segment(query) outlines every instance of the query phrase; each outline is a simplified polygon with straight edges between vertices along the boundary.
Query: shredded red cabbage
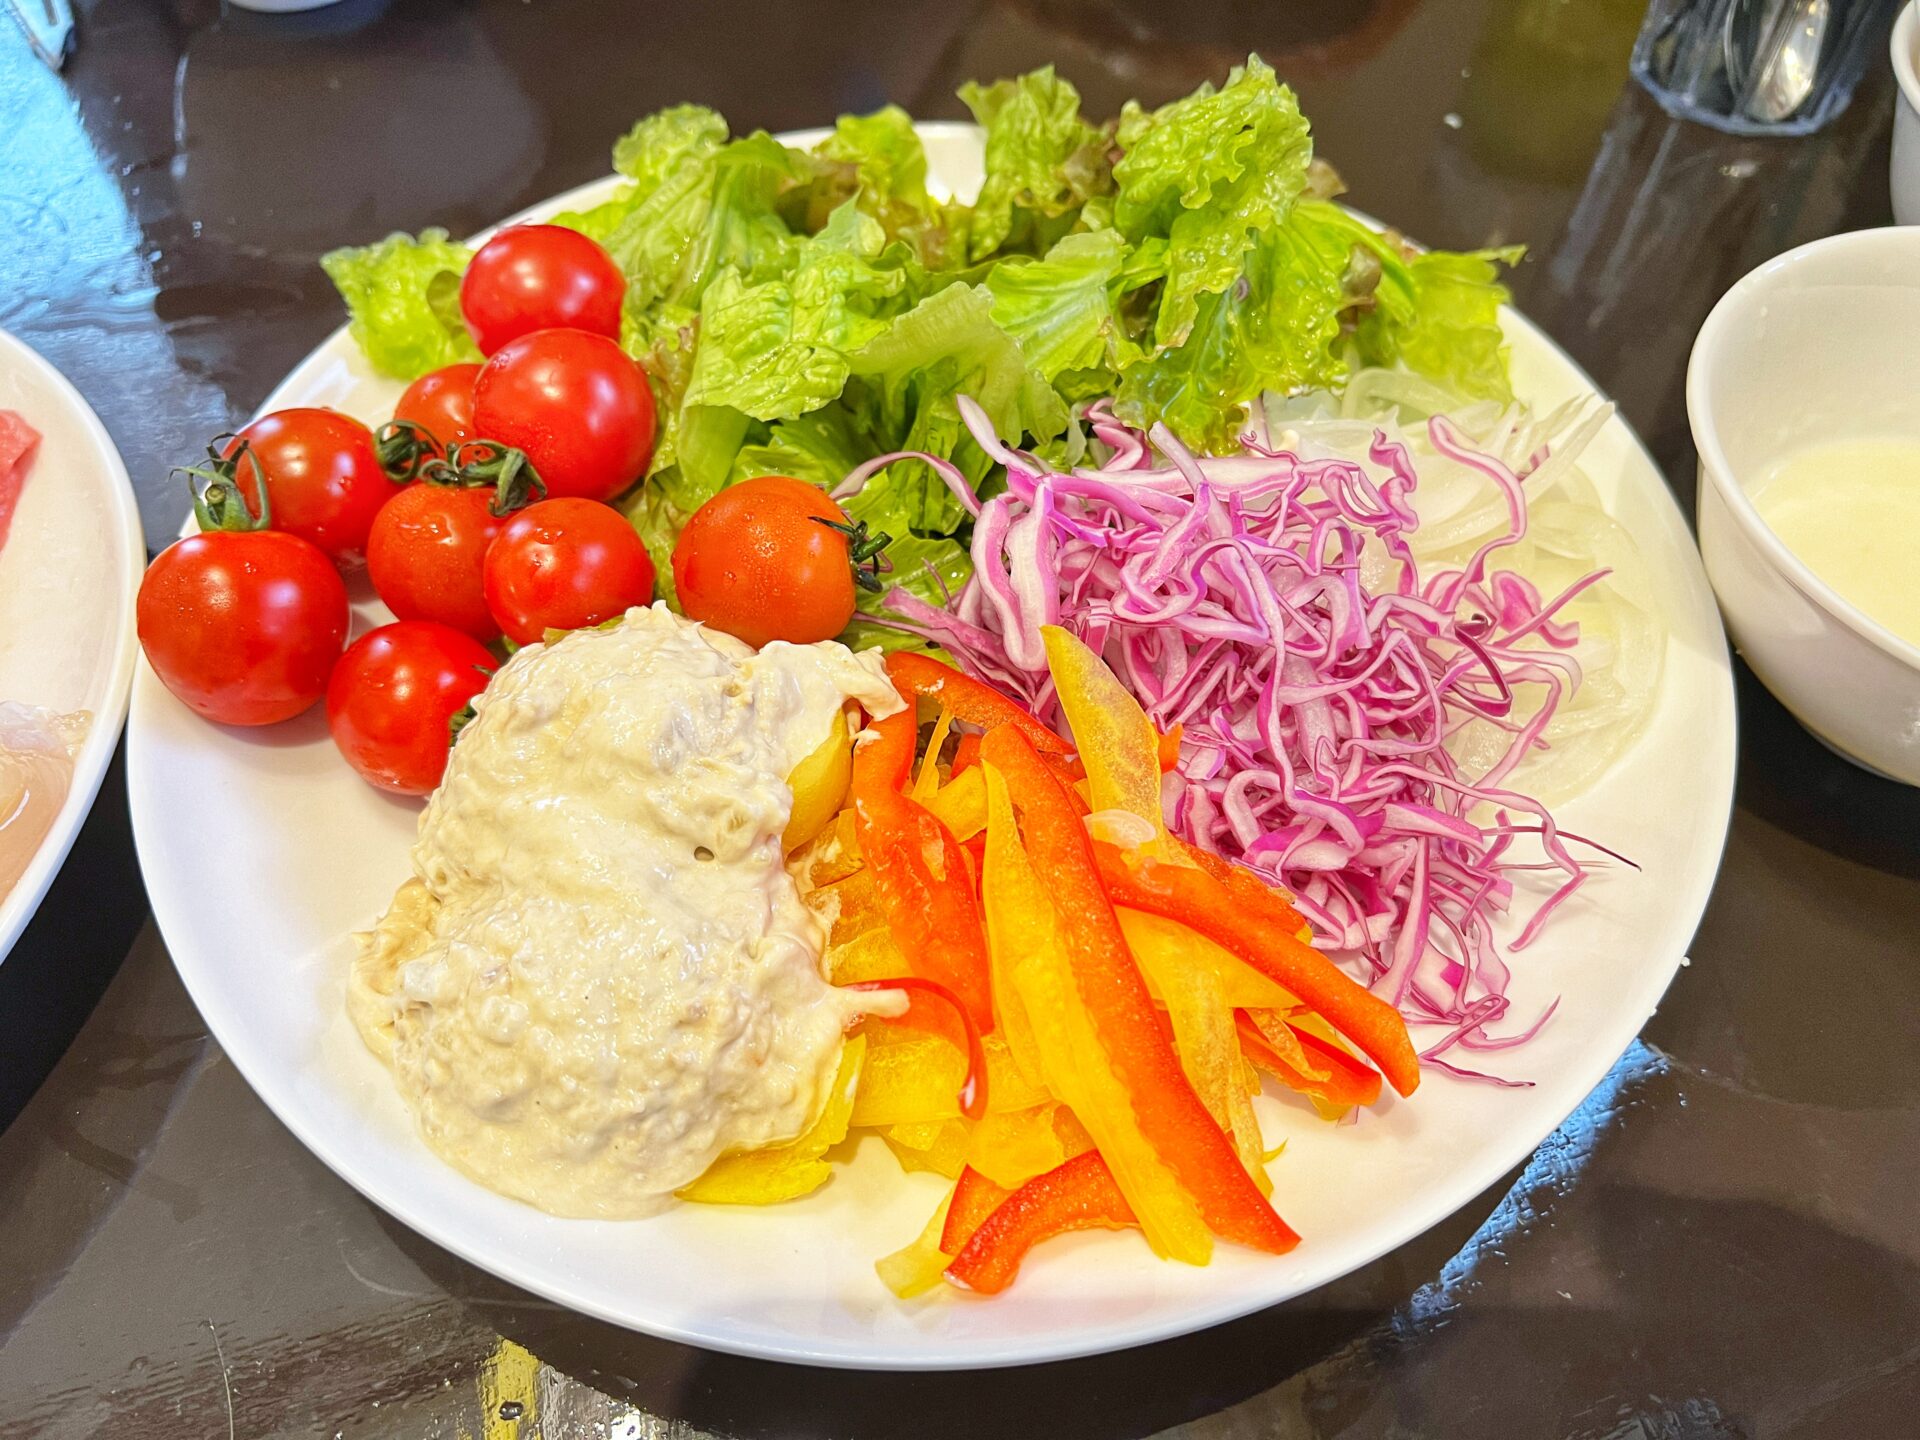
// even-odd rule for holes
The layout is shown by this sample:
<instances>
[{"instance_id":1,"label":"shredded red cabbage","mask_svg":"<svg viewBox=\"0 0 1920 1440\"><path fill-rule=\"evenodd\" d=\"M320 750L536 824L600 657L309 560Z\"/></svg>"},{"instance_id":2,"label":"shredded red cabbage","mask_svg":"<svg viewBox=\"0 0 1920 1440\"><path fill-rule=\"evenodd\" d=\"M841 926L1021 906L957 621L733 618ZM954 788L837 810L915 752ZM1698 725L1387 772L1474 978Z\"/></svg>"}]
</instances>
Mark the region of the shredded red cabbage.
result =
<instances>
[{"instance_id":1,"label":"shredded red cabbage","mask_svg":"<svg viewBox=\"0 0 1920 1440\"><path fill-rule=\"evenodd\" d=\"M1065 473L1000 443L978 407L962 403L973 436L1005 467L1006 491L980 504L946 463L923 455L975 512L972 580L942 609L896 587L887 600L902 628L942 644L969 672L1027 700L1044 719L1058 720L1038 626L1061 623L1104 656L1162 731L1184 726L1179 767L1167 780L1168 822L1191 841L1259 870L1292 892L1318 938L1404 1014L1428 1063L1453 1075L1516 1084L1462 1065L1460 1052L1509 1050L1537 1034L1554 1005L1515 1032L1492 1033L1508 1015L1509 952L1523 949L1590 874L1545 806L1505 784L1579 680L1575 627L1557 618L1568 601L1602 576L1591 574L1549 602L1519 574L1489 571L1489 558L1526 533L1524 479L1435 416L1427 430L1436 451L1479 472L1505 500L1509 524L1460 567L1422 573L1409 546L1417 475L1408 448L1377 431L1368 457L1383 479L1347 459L1308 460L1249 438L1245 455L1197 458L1161 427L1143 435L1097 405L1087 419L1107 462ZM1465 775L1445 742L1472 721L1500 727L1511 741L1484 774ZM1514 900L1514 874L1553 871L1561 881L1505 948L1493 931ZM1371 592L1361 581L1363 549L1372 544L1395 563L1393 589ZM1542 857L1525 863L1511 852L1517 836L1537 836ZM836 493L849 493L895 456L863 464ZM1538 687L1538 708L1515 706L1521 687Z\"/></svg>"}]
</instances>

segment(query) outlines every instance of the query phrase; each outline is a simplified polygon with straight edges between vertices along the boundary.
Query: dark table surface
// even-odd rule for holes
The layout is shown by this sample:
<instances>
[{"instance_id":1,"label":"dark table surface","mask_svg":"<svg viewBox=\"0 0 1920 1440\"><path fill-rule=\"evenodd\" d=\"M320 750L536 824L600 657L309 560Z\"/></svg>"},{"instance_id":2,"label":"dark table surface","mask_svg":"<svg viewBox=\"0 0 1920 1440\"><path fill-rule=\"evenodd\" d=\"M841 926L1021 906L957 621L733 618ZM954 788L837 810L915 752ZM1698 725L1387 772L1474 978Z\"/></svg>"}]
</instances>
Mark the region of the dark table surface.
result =
<instances>
[{"instance_id":1,"label":"dark table surface","mask_svg":"<svg viewBox=\"0 0 1920 1440\"><path fill-rule=\"evenodd\" d=\"M1833 759L1742 671L1739 799L1717 892L1673 992L1606 1082L1526 1166L1428 1235L1316 1295L1202 1335L1104 1359L970 1376L867 1376L794 1369L694 1352L582 1320L491 1279L385 1219L309 1156L257 1101L208 1036L146 918L117 769L45 907L0 974L0 1433L10 1437L177 1436L582 1437L808 1436L1571 1437L1647 1440L1920 1435L1920 797ZM1099 112L1174 97L1256 48L1294 84L1357 204L1438 245L1527 241L1516 297L1620 401L1690 510L1694 472L1681 389L1690 338L1716 297L1755 263L1819 234L1884 223L1891 80L1878 62L1846 115L1808 140L1738 141L1668 120L1626 76L1642 0L926 0L618 5L590 0L348 1L306 17L264 17L195 0L81 0L79 53L57 77L0 21L0 323L46 353L90 397L127 457L151 540L171 535L185 508L166 468L240 420L341 317L314 260L331 245L437 222L460 234L605 170L607 143L639 114L680 99L716 104L741 128L797 128L893 99L923 116L959 116L955 85L1054 61Z\"/></svg>"}]
</instances>

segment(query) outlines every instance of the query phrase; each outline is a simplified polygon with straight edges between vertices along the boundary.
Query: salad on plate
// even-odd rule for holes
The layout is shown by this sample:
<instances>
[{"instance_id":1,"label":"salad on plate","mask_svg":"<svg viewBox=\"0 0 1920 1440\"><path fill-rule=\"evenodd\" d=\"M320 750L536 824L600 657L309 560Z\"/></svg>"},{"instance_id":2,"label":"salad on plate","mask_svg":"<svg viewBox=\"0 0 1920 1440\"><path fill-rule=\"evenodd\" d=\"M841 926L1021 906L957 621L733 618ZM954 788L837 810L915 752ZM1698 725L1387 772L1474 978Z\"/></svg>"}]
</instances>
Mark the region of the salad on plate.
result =
<instances>
[{"instance_id":1,"label":"salad on plate","mask_svg":"<svg viewBox=\"0 0 1920 1440\"><path fill-rule=\"evenodd\" d=\"M156 559L141 596L141 637L154 670L181 701L223 725L278 724L321 702L342 757L381 790L427 797L409 871L359 944L347 1006L435 1152L479 1183L558 1215L636 1221L673 1204L774 1205L818 1190L865 1137L944 1185L922 1235L874 1238L880 1278L898 1295L1006 1289L1035 1245L1072 1229L1134 1230L1159 1256L1204 1265L1218 1242L1276 1254L1306 1242L1282 1219L1294 1175L1252 1101L1279 1094L1313 1123L1354 1124L1376 1106L1444 1103L1421 1083L1527 1085L1526 1045L1556 1010L1516 1011L1508 985L1539 933L1630 861L1554 817L1633 745L1658 695L1667 644L1637 548L1578 467L1606 409L1579 401L1539 414L1514 399L1499 318L1514 251L1426 252L1344 210L1292 92L1255 56L1216 87L1098 124L1051 69L961 91L983 134L978 194L943 194L912 121L889 106L800 149L687 104L642 119L613 149L620 185L603 201L464 245L433 229L327 255L365 360L407 388L389 416L286 408L216 441L190 471L200 529ZM349 582L362 575L394 619L350 640Z\"/></svg>"}]
</instances>

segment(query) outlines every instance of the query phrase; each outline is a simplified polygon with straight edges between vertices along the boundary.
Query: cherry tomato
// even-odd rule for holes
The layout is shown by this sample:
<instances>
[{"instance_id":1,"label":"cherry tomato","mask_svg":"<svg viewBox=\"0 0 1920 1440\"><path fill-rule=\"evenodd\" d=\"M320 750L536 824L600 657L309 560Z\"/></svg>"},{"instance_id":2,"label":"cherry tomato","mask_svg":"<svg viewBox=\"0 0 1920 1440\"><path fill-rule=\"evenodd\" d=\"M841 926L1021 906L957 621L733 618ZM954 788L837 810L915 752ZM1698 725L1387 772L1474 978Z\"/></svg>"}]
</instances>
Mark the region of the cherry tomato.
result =
<instances>
[{"instance_id":1,"label":"cherry tomato","mask_svg":"<svg viewBox=\"0 0 1920 1440\"><path fill-rule=\"evenodd\" d=\"M377 628L358 639L339 659L326 690L328 727L337 746L354 770L376 787L400 794L423 795L439 785L452 743L450 721L485 686L498 662L476 640L446 626L424 621L401 621Z\"/></svg>"},{"instance_id":2,"label":"cherry tomato","mask_svg":"<svg viewBox=\"0 0 1920 1440\"><path fill-rule=\"evenodd\" d=\"M199 714L218 723L248 726L272 724L304 712L326 691L330 672L346 638L349 616L345 587L336 566L312 543L288 533L261 531L194 534L175 543L155 558L143 578L137 601L137 632L150 664L169 690Z\"/></svg>"},{"instance_id":3,"label":"cherry tomato","mask_svg":"<svg viewBox=\"0 0 1920 1440\"><path fill-rule=\"evenodd\" d=\"M537 502L511 517L487 553L484 575L486 601L494 617L509 638L522 645L540 640L547 629L570 630L595 625L652 600L656 572L643 543L628 521L612 507L576 497Z\"/></svg>"},{"instance_id":4,"label":"cherry tomato","mask_svg":"<svg viewBox=\"0 0 1920 1440\"><path fill-rule=\"evenodd\" d=\"M523 224L503 228L476 253L465 272L459 293L462 313L482 353L490 356L514 338L545 328L576 328L618 340L626 281L604 248L582 233L559 225Z\"/></svg>"},{"instance_id":5,"label":"cherry tomato","mask_svg":"<svg viewBox=\"0 0 1920 1440\"><path fill-rule=\"evenodd\" d=\"M551 329L527 334L504 345L485 365L475 384L475 424L480 437L523 450L552 496L609 500L642 476L653 451L656 407L644 373L610 338L574 329Z\"/></svg>"},{"instance_id":6,"label":"cherry tomato","mask_svg":"<svg viewBox=\"0 0 1920 1440\"><path fill-rule=\"evenodd\" d=\"M367 568L376 592L400 620L428 620L452 627L484 643L501 634L487 606L482 580L486 552L506 521L491 512L496 492L489 488L464 488L416 483L398 491L377 516L368 543Z\"/></svg>"},{"instance_id":7,"label":"cherry tomato","mask_svg":"<svg viewBox=\"0 0 1920 1440\"><path fill-rule=\"evenodd\" d=\"M361 560L374 517L394 491L375 454L371 432L362 423L332 410L297 408L270 413L242 429L224 453L232 459L244 441L249 455L238 463L235 479L254 512L260 512L259 481L264 473L272 528L306 538L343 566Z\"/></svg>"},{"instance_id":8,"label":"cherry tomato","mask_svg":"<svg viewBox=\"0 0 1920 1440\"><path fill-rule=\"evenodd\" d=\"M456 446L476 438L473 422L473 386L482 366L476 363L459 363L431 371L412 382L396 404L393 418L422 426L438 443L438 452L443 456Z\"/></svg>"},{"instance_id":9,"label":"cherry tomato","mask_svg":"<svg viewBox=\"0 0 1920 1440\"><path fill-rule=\"evenodd\" d=\"M849 523L843 510L819 487L786 476L763 476L739 482L719 492L690 516L675 546L672 561L676 591L686 615L758 647L777 639L801 644L830 639L845 629L855 610L855 577L848 533L832 527Z\"/></svg>"}]
</instances>

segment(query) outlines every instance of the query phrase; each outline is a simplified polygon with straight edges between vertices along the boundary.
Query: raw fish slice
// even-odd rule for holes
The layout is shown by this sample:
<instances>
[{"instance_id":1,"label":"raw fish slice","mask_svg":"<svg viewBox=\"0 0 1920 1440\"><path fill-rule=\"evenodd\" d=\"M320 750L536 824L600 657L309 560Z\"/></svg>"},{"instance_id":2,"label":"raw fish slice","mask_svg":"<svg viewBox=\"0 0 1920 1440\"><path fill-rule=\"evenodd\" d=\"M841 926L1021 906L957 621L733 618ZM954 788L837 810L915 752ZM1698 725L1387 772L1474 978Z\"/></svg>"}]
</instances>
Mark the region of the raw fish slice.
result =
<instances>
[{"instance_id":1,"label":"raw fish slice","mask_svg":"<svg viewBox=\"0 0 1920 1440\"><path fill-rule=\"evenodd\" d=\"M0 701L0 898L10 891L29 864L64 803L71 783L75 756L93 720L88 711L63 714L41 707Z\"/></svg>"},{"instance_id":2,"label":"raw fish slice","mask_svg":"<svg viewBox=\"0 0 1920 1440\"><path fill-rule=\"evenodd\" d=\"M17 413L9 410L0 410L0 546L4 546L18 499L40 442L40 434Z\"/></svg>"}]
</instances>

